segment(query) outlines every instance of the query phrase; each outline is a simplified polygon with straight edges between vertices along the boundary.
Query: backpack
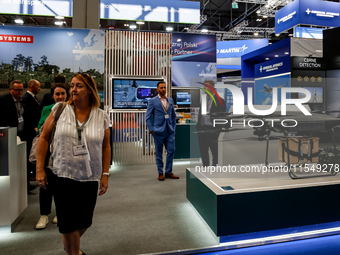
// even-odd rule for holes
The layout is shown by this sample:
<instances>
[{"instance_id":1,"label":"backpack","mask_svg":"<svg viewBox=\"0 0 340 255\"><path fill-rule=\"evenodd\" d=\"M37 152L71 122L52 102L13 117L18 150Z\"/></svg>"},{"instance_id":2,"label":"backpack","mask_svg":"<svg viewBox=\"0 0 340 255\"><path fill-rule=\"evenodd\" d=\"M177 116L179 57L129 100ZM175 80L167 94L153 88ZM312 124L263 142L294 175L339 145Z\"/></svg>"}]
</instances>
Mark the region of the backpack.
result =
<instances>
[{"instance_id":1,"label":"backpack","mask_svg":"<svg viewBox=\"0 0 340 255\"><path fill-rule=\"evenodd\" d=\"M34 138L32 142L32 146L30 151L29 160L30 162L35 164L37 159L37 147L39 140L40 136L41 136L44 124L40 127L39 132ZM50 145L53 144L53 141L56 128L57 124L57 122L60 116L67 104L66 102L61 102L56 110L54 120L54 126L53 126L49 142ZM50 146L51 153L52 155L53 150L53 146Z\"/></svg>"}]
</instances>

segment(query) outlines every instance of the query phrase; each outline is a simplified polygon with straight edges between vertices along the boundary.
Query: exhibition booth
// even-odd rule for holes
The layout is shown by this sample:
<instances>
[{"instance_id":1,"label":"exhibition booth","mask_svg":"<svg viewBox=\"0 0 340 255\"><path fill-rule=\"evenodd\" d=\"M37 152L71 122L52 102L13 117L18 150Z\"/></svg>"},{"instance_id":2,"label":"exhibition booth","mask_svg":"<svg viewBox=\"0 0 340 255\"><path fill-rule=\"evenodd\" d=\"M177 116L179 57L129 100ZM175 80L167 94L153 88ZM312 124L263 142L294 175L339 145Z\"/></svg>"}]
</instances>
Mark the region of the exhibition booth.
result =
<instances>
[{"instance_id":1,"label":"exhibition booth","mask_svg":"<svg viewBox=\"0 0 340 255\"><path fill-rule=\"evenodd\" d=\"M216 35L87 29L62 29L11 27L1 26L0 35L6 35L6 42L0 41L1 62L1 81L19 79L25 83L32 78L39 80L47 92L56 74L64 75L69 83L72 72L88 72L95 80L99 90L102 108L110 115L111 125L112 165L117 166L155 164L155 147L153 138L148 132L145 121L148 100L157 95L157 82L164 81L167 86L167 95L173 99L176 106L176 146L175 158L178 162L189 161L190 167L186 169L186 194L187 198L221 243L249 239L270 238L259 244L284 241L340 233L336 228L340 220L340 206L336 201L340 186L338 142L340 81L339 49L336 44L340 29L331 29L323 31L323 39L288 38L269 45L267 39L232 42L228 44L216 41ZM7 206L0 211L0 232L3 225L7 229L27 205L27 196L17 182L22 182L22 169L26 169L25 165L19 166L14 159L25 154L24 143L16 143L13 129L0 129L0 149L5 148L8 163L0 174L0 180L5 184L1 186L0 194ZM241 70L241 84L216 83L214 94L227 104L214 120L215 130L198 130L199 118L209 116L202 105L210 95L204 92L204 80L216 80L218 69ZM217 166L202 166L202 159L198 135L217 132L218 161ZM286 19L278 18L282 26L280 32L291 28L286 22L292 22L298 14L292 14L290 10L282 10ZM296 0L290 8L307 1ZM13 186L19 193L8 195Z\"/></svg>"}]
</instances>

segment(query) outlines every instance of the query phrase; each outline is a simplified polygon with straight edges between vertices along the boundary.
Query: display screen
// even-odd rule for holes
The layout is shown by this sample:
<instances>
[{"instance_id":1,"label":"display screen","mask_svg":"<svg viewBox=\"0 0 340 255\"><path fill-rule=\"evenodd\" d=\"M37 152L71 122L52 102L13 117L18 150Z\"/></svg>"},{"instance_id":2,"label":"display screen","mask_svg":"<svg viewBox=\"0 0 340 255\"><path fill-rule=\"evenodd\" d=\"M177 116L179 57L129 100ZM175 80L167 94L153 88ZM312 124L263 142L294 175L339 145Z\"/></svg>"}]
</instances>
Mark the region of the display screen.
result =
<instances>
[{"instance_id":1,"label":"display screen","mask_svg":"<svg viewBox=\"0 0 340 255\"><path fill-rule=\"evenodd\" d=\"M175 104L180 108L186 108L195 107L199 107L200 101L200 91L199 89L195 89L185 88L187 89L181 88L173 88L172 91L172 97L174 101Z\"/></svg>"},{"instance_id":2,"label":"display screen","mask_svg":"<svg viewBox=\"0 0 340 255\"><path fill-rule=\"evenodd\" d=\"M311 99L306 103L323 103L323 87L302 87L305 89L309 90L311 94ZM301 93L298 93L298 98L305 98L305 94Z\"/></svg>"},{"instance_id":3,"label":"display screen","mask_svg":"<svg viewBox=\"0 0 340 255\"><path fill-rule=\"evenodd\" d=\"M113 92L113 109L140 109L147 108L147 104L148 100L157 95L157 83L164 80L156 79L142 79L120 78L112 78Z\"/></svg>"}]
</instances>

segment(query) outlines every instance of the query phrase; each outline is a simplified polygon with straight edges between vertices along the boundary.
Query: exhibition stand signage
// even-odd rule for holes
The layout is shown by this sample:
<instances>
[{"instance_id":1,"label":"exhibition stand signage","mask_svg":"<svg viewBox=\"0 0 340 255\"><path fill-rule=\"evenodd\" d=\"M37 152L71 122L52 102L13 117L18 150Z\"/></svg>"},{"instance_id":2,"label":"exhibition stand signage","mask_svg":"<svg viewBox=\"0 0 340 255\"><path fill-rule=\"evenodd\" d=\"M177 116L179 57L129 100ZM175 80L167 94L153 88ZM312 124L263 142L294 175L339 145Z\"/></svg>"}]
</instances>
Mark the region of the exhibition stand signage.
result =
<instances>
[{"instance_id":1,"label":"exhibition stand signage","mask_svg":"<svg viewBox=\"0 0 340 255\"><path fill-rule=\"evenodd\" d=\"M196 87L202 85L198 82L202 82L205 80L215 80L217 71L216 64L216 36L214 35L191 34L187 33L172 33L172 87Z\"/></svg>"},{"instance_id":2,"label":"exhibition stand signage","mask_svg":"<svg viewBox=\"0 0 340 255\"><path fill-rule=\"evenodd\" d=\"M41 15L46 16L67 16L71 17L73 12L73 0L27 0L29 1L23 0L0 0L0 13L13 14Z\"/></svg>"},{"instance_id":3,"label":"exhibition stand signage","mask_svg":"<svg viewBox=\"0 0 340 255\"><path fill-rule=\"evenodd\" d=\"M255 39L253 40L248 40L226 41L218 41L217 44L217 58L233 58L240 57L243 55L268 45L268 39Z\"/></svg>"},{"instance_id":4,"label":"exhibition stand signage","mask_svg":"<svg viewBox=\"0 0 340 255\"><path fill-rule=\"evenodd\" d=\"M142 4L140 0L101 0L100 7L100 18L120 20L140 20L158 22L172 22L196 24L200 23L200 4L199 2L172 0L163 1L155 0L144 0Z\"/></svg>"},{"instance_id":5,"label":"exhibition stand signage","mask_svg":"<svg viewBox=\"0 0 340 255\"><path fill-rule=\"evenodd\" d=\"M287 57L283 57L272 60L255 65L255 77L258 78L264 77L277 75L290 72L291 69L290 64L290 56L285 56Z\"/></svg>"},{"instance_id":6,"label":"exhibition stand signage","mask_svg":"<svg viewBox=\"0 0 340 255\"><path fill-rule=\"evenodd\" d=\"M279 10L275 14L275 33L278 34L297 25L303 24L308 25L314 25L330 27L338 27L340 23L340 3L323 1L317 0L295 0L295 1Z\"/></svg>"},{"instance_id":7,"label":"exhibition stand signage","mask_svg":"<svg viewBox=\"0 0 340 255\"><path fill-rule=\"evenodd\" d=\"M324 70L325 68L325 62L323 58L304 57L292 57L291 59L291 63L292 69L296 69L313 70Z\"/></svg>"}]
</instances>

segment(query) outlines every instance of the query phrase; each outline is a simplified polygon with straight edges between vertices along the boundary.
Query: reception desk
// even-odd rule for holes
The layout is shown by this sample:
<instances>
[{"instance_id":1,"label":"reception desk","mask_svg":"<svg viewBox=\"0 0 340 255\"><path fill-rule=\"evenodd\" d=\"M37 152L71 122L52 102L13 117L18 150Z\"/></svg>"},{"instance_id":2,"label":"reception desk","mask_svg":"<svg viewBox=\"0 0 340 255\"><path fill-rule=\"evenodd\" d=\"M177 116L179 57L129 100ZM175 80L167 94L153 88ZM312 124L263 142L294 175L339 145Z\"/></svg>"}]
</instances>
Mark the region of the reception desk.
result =
<instances>
[{"instance_id":1,"label":"reception desk","mask_svg":"<svg viewBox=\"0 0 340 255\"><path fill-rule=\"evenodd\" d=\"M17 142L17 128L4 128L0 127L0 204L0 233L11 233L11 225L23 211L27 206L27 174L26 151L26 142Z\"/></svg>"}]
</instances>

